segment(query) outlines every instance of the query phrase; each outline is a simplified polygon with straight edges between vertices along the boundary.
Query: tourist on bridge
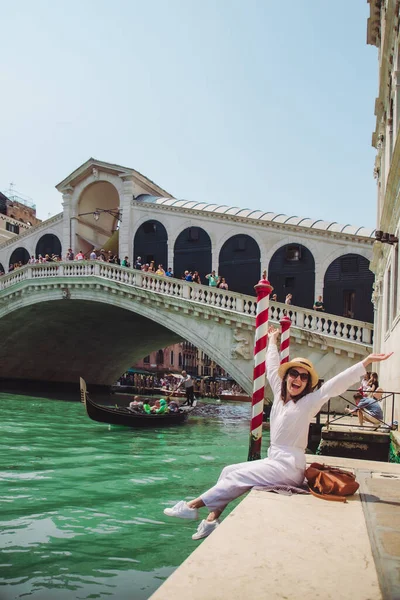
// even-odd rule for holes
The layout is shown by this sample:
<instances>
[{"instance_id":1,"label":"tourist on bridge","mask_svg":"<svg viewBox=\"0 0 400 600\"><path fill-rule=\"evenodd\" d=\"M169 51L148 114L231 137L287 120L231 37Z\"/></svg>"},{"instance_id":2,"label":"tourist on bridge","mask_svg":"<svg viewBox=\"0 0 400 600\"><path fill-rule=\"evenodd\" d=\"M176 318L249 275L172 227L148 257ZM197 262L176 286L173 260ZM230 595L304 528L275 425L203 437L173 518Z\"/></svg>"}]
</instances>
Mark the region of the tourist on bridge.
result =
<instances>
[{"instance_id":1,"label":"tourist on bridge","mask_svg":"<svg viewBox=\"0 0 400 600\"><path fill-rule=\"evenodd\" d=\"M325 310L324 307L323 301L321 295L319 295L317 300L314 302L313 309L317 311L322 312Z\"/></svg>"},{"instance_id":2,"label":"tourist on bridge","mask_svg":"<svg viewBox=\"0 0 400 600\"><path fill-rule=\"evenodd\" d=\"M142 268L142 264L141 260L142 260L140 256L138 256L135 262L134 268L138 270L141 270Z\"/></svg>"},{"instance_id":3,"label":"tourist on bridge","mask_svg":"<svg viewBox=\"0 0 400 600\"><path fill-rule=\"evenodd\" d=\"M172 507L163 511L168 516L189 519L198 519L198 509L205 506L209 511L208 518L202 521L192 539L200 539L209 535L219 524L218 519L227 504L255 486L270 486L279 485L297 487L304 483L306 463L305 456L310 421L330 398L342 394L364 374L369 363L384 361L393 354L370 354L367 358L332 378L315 391L319 378L314 366L308 359L299 357L281 365L277 345L278 329L270 327L268 331L269 342L266 363L268 380L274 395L274 399L270 417L270 445L267 458L228 466L223 469L217 483L211 488L195 499L188 502L182 500Z\"/></svg>"},{"instance_id":4,"label":"tourist on bridge","mask_svg":"<svg viewBox=\"0 0 400 600\"><path fill-rule=\"evenodd\" d=\"M208 279L210 288L211 287L217 287L219 277L216 274L214 269L211 273L206 275L206 279Z\"/></svg>"}]
</instances>

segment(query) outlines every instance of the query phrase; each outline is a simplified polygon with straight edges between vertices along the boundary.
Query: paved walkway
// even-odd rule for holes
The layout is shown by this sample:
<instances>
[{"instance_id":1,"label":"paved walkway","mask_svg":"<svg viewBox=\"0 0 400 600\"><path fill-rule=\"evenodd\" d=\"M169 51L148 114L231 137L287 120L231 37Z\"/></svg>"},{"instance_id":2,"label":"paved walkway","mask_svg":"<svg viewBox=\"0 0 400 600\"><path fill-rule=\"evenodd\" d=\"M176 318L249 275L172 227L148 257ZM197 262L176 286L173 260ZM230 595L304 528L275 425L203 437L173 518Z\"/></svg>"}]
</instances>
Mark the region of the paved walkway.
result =
<instances>
[{"instance_id":1,"label":"paved walkway","mask_svg":"<svg viewBox=\"0 0 400 600\"><path fill-rule=\"evenodd\" d=\"M223 522L215 532L201 543L193 542L194 551L189 557L152 596L150 600L240 600L251 597L272 600L303 600L307 598L326 600L400 600L400 465L379 462L321 457L326 463L354 470L360 485L359 493L349 499L345 504L320 500L310 495L297 495L287 496L253 490ZM174 519L170 526L179 527L179 521Z\"/></svg>"}]
</instances>

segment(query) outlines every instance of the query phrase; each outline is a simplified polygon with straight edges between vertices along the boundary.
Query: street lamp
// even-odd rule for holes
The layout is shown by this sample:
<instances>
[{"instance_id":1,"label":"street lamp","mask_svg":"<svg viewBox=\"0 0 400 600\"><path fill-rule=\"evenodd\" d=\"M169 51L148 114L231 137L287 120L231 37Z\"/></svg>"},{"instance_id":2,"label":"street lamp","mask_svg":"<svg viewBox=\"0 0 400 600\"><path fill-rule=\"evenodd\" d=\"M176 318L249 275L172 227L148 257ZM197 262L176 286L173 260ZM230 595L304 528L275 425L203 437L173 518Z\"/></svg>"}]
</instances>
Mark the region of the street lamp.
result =
<instances>
[{"instance_id":1,"label":"street lamp","mask_svg":"<svg viewBox=\"0 0 400 600\"><path fill-rule=\"evenodd\" d=\"M122 221L122 212L119 208L111 209L104 209L96 208L95 211L85 213L81 213L76 216L70 217L70 247L72 247L72 226L71 224L73 219L76 219L81 216L93 215L94 220L97 222L99 220L101 213L107 213L111 215L116 219L117 219L118 223ZM117 228L118 230L118 225Z\"/></svg>"},{"instance_id":2,"label":"street lamp","mask_svg":"<svg viewBox=\"0 0 400 600\"><path fill-rule=\"evenodd\" d=\"M119 208L113 209L102 209L96 208L95 211L85 213L77 214L78 218L80 216L93 215L94 220L97 221L99 220L101 213L107 213L111 215L119 221L123 220L122 219L122 212Z\"/></svg>"}]
</instances>

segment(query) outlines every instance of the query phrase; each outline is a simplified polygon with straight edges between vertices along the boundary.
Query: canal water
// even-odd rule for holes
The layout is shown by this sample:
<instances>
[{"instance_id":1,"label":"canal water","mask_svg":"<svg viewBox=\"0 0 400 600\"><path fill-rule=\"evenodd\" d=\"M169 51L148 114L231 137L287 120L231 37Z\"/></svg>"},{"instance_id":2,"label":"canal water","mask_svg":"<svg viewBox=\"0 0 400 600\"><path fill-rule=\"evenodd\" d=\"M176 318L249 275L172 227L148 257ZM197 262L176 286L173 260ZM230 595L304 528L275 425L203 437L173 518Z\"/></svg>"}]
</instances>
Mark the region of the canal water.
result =
<instances>
[{"instance_id":1,"label":"canal water","mask_svg":"<svg viewBox=\"0 0 400 600\"><path fill-rule=\"evenodd\" d=\"M190 499L213 485L224 465L247 460L250 404L227 403L211 406L207 404L183 426L151 430L138 430L96 423L88 419L81 403L0 393L0 502L0 599L12 600L29 596L30 600L57 600L94 599L143 600L148 598L200 543L190 540L197 523L164 517L163 509L181 499ZM264 437L264 454L269 443Z\"/></svg>"}]
</instances>

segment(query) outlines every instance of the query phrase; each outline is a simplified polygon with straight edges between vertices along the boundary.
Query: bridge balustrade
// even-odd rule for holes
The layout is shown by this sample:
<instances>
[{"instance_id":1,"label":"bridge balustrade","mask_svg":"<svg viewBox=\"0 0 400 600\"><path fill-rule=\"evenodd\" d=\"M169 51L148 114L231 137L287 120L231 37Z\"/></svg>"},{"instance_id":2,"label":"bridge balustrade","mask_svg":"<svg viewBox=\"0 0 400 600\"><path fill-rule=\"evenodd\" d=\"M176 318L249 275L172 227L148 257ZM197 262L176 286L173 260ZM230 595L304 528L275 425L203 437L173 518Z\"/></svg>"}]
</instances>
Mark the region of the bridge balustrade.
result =
<instances>
[{"instance_id":1,"label":"bridge balustrade","mask_svg":"<svg viewBox=\"0 0 400 600\"><path fill-rule=\"evenodd\" d=\"M97 277L169 296L173 296L193 302L219 308L228 311L255 317L257 306L255 297L176 279L144 272L100 261L68 261L64 262L28 265L0 277L0 291L5 290L23 281L59 277L75 278L84 277ZM300 307L275 302L271 302L269 316L271 321L279 321L285 314L291 318L294 327L322 335L370 345L372 341L373 325L368 323Z\"/></svg>"}]
</instances>

